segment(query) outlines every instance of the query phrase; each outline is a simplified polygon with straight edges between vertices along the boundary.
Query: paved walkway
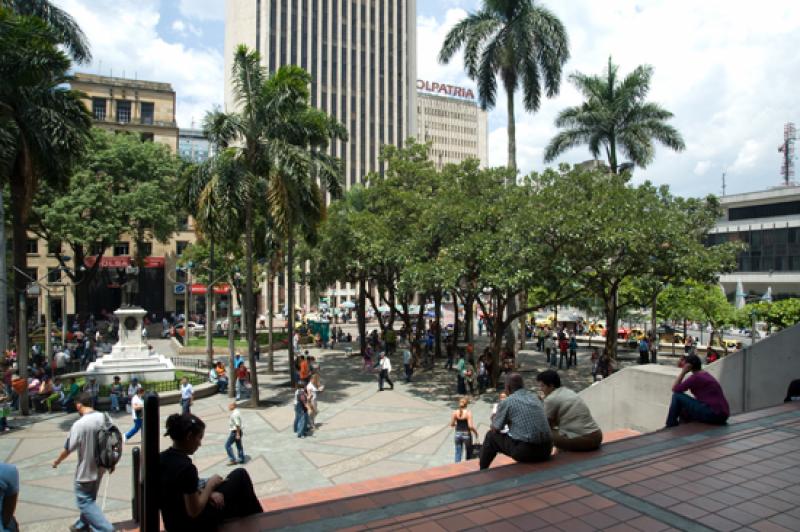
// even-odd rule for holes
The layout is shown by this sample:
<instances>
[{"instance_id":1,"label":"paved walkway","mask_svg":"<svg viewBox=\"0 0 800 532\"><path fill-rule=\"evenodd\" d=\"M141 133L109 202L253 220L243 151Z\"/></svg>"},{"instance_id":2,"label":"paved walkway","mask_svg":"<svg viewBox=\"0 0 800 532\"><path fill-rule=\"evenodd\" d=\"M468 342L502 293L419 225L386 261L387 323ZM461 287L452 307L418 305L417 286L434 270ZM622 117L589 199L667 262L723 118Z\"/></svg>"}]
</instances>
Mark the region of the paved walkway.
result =
<instances>
[{"instance_id":1,"label":"paved walkway","mask_svg":"<svg viewBox=\"0 0 800 532\"><path fill-rule=\"evenodd\" d=\"M257 409L241 408L245 427L244 446L248 459L246 466L253 479L259 498L412 472L453 462L452 430L448 425L450 413L455 406L455 373L440 368L444 361L437 361L437 369L416 373L411 384L401 382L402 363L399 355L393 356L395 390L378 393L375 374L360 372L361 358L357 356L346 357L343 352L311 350L321 360L324 390L320 397L319 430L311 437L299 440L292 431L293 414L292 393L288 386L287 351L275 352L276 374L267 375L265 355L259 369L261 397L268 405ZM67 431L78 415L38 415L11 423L21 428L0 436L0 459L20 467L22 486L17 516L26 531L63 530L77 515L72 490L75 456L71 457L56 470L49 467L63 445ZM227 397L217 395L196 402L193 411L207 423L206 436L194 459L202 477L217 473L224 476L229 469L223 446L228 434ZM127 449L121 464L110 478L105 510L113 522L130 519L131 477L131 454ZM578 369L562 373L566 384L582 389L589 383L589 354L580 352ZM485 394L471 406L480 434L486 431L496 394ZM531 351L521 354L522 369L529 386L533 388L536 370L545 367L543 354ZM157 351L166 355L173 355L171 341L152 339ZM129 414L116 414L115 418L123 432L132 424ZM168 415L179 410L176 404L161 408L162 424ZM129 443L129 448L141 442L138 434ZM166 449L170 440L163 438L160 445Z\"/></svg>"}]
</instances>

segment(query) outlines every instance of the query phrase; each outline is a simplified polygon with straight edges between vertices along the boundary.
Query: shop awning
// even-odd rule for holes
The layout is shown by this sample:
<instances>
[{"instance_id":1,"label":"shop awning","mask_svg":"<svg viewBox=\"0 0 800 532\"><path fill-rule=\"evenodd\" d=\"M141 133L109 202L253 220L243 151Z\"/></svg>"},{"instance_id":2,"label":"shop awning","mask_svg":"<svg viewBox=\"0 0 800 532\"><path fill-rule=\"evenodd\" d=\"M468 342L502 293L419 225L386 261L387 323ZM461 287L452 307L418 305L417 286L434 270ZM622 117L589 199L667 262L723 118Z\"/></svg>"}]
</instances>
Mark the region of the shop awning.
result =
<instances>
[{"instance_id":1,"label":"shop awning","mask_svg":"<svg viewBox=\"0 0 800 532\"><path fill-rule=\"evenodd\" d=\"M222 295L229 294L231 291L231 286L226 283L220 283L214 286L213 291L215 294ZM202 295L206 294L207 290L207 286L203 284L195 283L191 285L191 293L194 295Z\"/></svg>"}]
</instances>

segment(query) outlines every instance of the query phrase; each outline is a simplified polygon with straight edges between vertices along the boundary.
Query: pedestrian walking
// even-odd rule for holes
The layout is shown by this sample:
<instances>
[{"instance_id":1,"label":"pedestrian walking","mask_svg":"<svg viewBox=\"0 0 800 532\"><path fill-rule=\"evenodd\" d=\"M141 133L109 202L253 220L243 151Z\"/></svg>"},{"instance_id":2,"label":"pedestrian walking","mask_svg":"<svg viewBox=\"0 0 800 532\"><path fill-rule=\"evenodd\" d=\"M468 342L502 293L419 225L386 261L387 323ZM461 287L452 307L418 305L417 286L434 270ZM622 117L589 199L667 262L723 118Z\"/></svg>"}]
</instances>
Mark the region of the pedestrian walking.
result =
<instances>
[{"instance_id":1,"label":"pedestrian walking","mask_svg":"<svg viewBox=\"0 0 800 532\"><path fill-rule=\"evenodd\" d=\"M184 376L181 380L181 385L180 389L181 395L180 403L183 414L187 414L191 413L190 408L193 401L193 388L187 377Z\"/></svg>"},{"instance_id":2,"label":"pedestrian walking","mask_svg":"<svg viewBox=\"0 0 800 532\"><path fill-rule=\"evenodd\" d=\"M140 386L137 390L136 394L131 398L131 409L132 419L134 424L132 428L125 434L124 438L127 443L141 428L143 420L144 404L143 398L144 394L144 389Z\"/></svg>"},{"instance_id":3,"label":"pedestrian walking","mask_svg":"<svg viewBox=\"0 0 800 532\"><path fill-rule=\"evenodd\" d=\"M245 455L243 449L242 439L243 433L243 424L240 412L235 401L231 401L228 408L230 412L229 421L229 436L225 445L225 449L229 458L228 465L245 464ZM235 443L237 451L239 457L237 462L232 451L232 447Z\"/></svg>"},{"instance_id":4,"label":"pedestrian walking","mask_svg":"<svg viewBox=\"0 0 800 532\"><path fill-rule=\"evenodd\" d=\"M455 463L461 462L464 446L466 449L466 460L472 459L472 433L477 437L478 433L474 423L471 411L467 409L469 401L466 397L459 398L459 408L452 413L450 426L455 428L454 442L455 444Z\"/></svg>"},{"instance_id":5,"label":"pedestrian walking","mask_svg":"<svg viewBox=\"0 0 800 532\"><path fill-rule=\"evenodd\" d=\"M306 387L307 402L309 421L309 428L313 430L316 428L316 424L315 420L318 412L318 394L324 391L324 387L320 382L320 374L314 373Z\"/></svg>"},{"instance_id":6,"label":"pedestrian walking","mask_svg":"<svg viewBox=\"0 0 800 532\"><path fill-rule=\"evenodd\" d=\"M306 436L307 429L309 421L308 416L308 396L302 384L297 383L295 393L294 405L295 411L295 417L293 426L298 438L302 438Z\"/></svg>"},{"instance_id":7,"label":"pedestrian walking","mask_svg":"<svg viewBox=\"0 0 800 532\"><path fill-rule=\"evenodd\" d=\"M403 361L405 377L405 382L410 384L413 371L412 358L411 351L406 348L403 352Z\"/></svg>"},{"instance_id":8,"label":"pedestrian walking","mask_svg":"<svg viewBox=\"0 0 800 532\"><path fill-rule=\"evenodd\" d=\"M567 358L568 354L569 342L566 337L563 333L559 340L559 355L558 365L559 369L562 369L562 364L566 362L568 367L568 360Z\"/></svg>"},{"instance_id":9,"label":"pedestrian walking","mask_svg":"<svg viewBox=\"0 0 800 532\"><path fill-rule=\"evenodd\" d=\"M384 381L388 382L392 390L394 389L393 383L390 377L390 373L392 368L391 363L388 357L386 357L385 353L381 352L379 361L376 365L379 369L379 391L383 391Z\"/></svg>"},{"instance_id":10,"label":"pedestrian walking","mask_svg":"<svg viewBox=\"0 0 800 532\"><path fill-rule=\"evenodd\" d=\"M571 366L577 368L577 347L578 347L576 335L574 333L570 335L569 344L569 359L568 357L567 369Z\"/></svg>"},{"instance_id":11,"label":"pedestrian walking","mask_svg":"<svg viewBox=\"0 0 800 532\"><path fill-rule=\"evenodd\" d=\"M85 392L77 394L75 401L75 405L80 417L71 427L69 435L61 452L51 466L55 469L73 452L77 451L78 457L74 485L75 495L80 516L69 530L86 530L106 532L112 532L113 527L96 503L96 499L101 480L106 470L98 465L97 456L100 450L97 446L97 435L103 426L105 421L104 415L91 407L91 396Z\"/></svg>"}]
</instances>

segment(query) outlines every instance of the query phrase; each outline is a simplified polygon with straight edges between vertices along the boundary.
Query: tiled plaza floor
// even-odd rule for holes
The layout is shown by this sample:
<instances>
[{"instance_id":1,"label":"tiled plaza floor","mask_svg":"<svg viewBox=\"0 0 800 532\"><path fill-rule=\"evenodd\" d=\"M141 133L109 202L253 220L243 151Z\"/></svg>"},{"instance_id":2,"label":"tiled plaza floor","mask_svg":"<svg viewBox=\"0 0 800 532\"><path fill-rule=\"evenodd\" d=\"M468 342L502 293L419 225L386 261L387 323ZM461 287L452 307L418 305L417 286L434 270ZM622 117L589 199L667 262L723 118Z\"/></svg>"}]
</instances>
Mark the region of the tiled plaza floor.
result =
<instances>
[{"instance_id":1,"label":"tiled plaza floor","mask_svg":"<svg viewBox=\"0 0 800 532\"><path fill-rule=\"evenodd\" d=\"M445 477L436 481L437 469L426 471L416 484L382 490L376 485L373 492L350 497L353 487L345 487L335 500L269 512L271 499L262 501L268 513L241 521L225 530L249 531L272 529L332 530L418 530L422 531L459 530L561 530L568 532L596 530L631 531L691 530L800 531L800 408L793 404L737 416L726 428L692 424L606 445L600 452L586 454L564 453L545 464L527 465L522 464L504 465L479 473L474 462L442 469L439 473ZM452 468L463 468L462 475L452 476ZM314 502L314 493L307 493L307 502ZM302 502L304 493L296 496Z\"/></svg>"}]
</instances>

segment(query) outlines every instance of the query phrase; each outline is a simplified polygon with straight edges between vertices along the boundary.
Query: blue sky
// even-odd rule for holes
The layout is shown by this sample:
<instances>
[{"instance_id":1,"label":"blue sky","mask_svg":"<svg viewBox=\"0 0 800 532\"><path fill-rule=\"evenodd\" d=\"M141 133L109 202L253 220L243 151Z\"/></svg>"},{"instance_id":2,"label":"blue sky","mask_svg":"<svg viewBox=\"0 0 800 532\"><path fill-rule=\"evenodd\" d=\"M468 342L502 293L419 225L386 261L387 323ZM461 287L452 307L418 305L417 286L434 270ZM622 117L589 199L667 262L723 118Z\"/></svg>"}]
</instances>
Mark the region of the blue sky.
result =
<instances>
[{"instance_id":1,"label":"blue sky","mask_svg":"<svg viewBox=\"0 0 800 532\"><path fill-rule=\"evenodd\" d=\"M728 193L752 191L779 184L780 157L777 151L785 121L800 121L797 102L800 77L800 1L774 0L761 4L715 0L571 0L567 2L543 1L562 19L569 33L571 56L564 72L601 73L610 54L624 74L641 64L652 64L655 73L649 98L675 113L672 123L682 132L688 148L679 155L657 147L656 160L649 168L636 170L635 179L670 184L680 195L720 194L721 174L727 172ZM183 128L200 121L205 111L223 102L224 0L54 0L75 16L90 38L96 60L86 70L170 82L178 93L178 122ZM556 131L552 123L559 110L582 101L565 76L558 97L544 101L538 114L521 112L521 100L517 106L518 163L524 172L543 170L542 149ZM437 50L450 26L481 5L479 0L418 1L418 50ZM443 66L435 62L435 54L418 54L418 77L465 86L474 86L464 75L460 59ZM507 135L504 96L500 95L497 108L490 112L489 143L490 165L505 164ZM590 158L587 149L574 149L563 156L563 162L578 162Z\"/></svg>"}]
</instances>

